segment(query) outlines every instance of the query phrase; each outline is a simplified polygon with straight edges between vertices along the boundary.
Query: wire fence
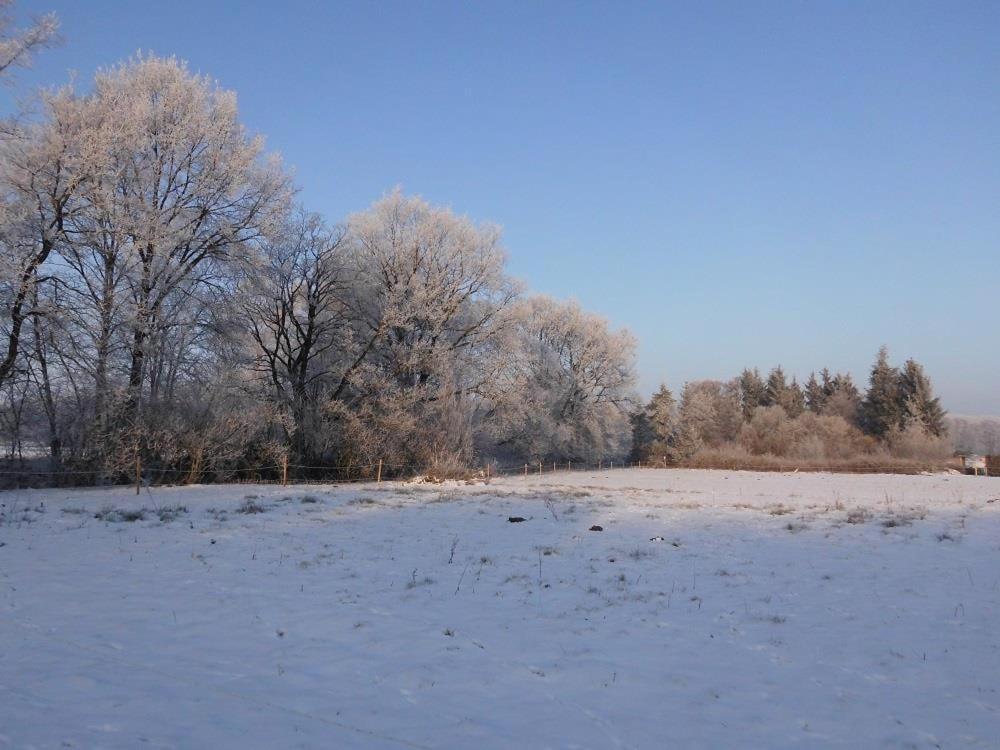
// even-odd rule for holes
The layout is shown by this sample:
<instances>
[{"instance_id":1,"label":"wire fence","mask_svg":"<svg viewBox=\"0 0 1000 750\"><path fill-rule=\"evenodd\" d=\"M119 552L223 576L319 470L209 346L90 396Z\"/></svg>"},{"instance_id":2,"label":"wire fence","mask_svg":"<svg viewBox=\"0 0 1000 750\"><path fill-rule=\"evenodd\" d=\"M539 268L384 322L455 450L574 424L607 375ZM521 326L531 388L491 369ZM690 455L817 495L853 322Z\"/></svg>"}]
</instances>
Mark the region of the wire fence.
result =
<instances>
[{"instance_id":1,"label":"wire fence","mask_svg":"<svg viewBox=\"0 0 1000 750\"><path fill-rule=\"evenodd\" d=\"M249 466L245 465L167 466L144 465L138 459L132 471L121 468L44 468L0 462L0 488L7 489L41 487L102 486L135 485L137 489L144 486L226 483L241 484L303 484L310 483L341 484L409 480L423 475L431 479L486 479L504 476L534 476L556 472L620 469L637 465L618 460L592 462L552 461L505 463L490 461L466 469L441 471L416 466L411 462L395 462L382 459L368 463L328 464L303 464L286 461Z\"/></svg>"},{"instance_id":2,"label":"wire fence","mask_svg":"<svg viewBox=\"0 0 1000 750\"><path fill-rule=\"evenodd\" d=\"M825 472L855 474L915 474L954 467L937 464L913 463L821 463L763 460L759 461L721 460L670 463L666 461L626 461L619 458L595 461L535 461L505 463L490 461L462 470L437 471L431 467L422 469L409 462L379 460L368 463L328 464L298 464L285 460L257 465L197 465L180 467L144 465L138 459L132 471L121 468L37 468L29 466L0 463L0 489L55 487L135 485L137 491L144 486L228 483L233 484L353 484L373 482L409 480L423 475L431 479L460 479L475 480L519 476L527 478L562 472L614 471L624 469L671 469L680 468L789 473Z\"/></svg>"}]
</instances>

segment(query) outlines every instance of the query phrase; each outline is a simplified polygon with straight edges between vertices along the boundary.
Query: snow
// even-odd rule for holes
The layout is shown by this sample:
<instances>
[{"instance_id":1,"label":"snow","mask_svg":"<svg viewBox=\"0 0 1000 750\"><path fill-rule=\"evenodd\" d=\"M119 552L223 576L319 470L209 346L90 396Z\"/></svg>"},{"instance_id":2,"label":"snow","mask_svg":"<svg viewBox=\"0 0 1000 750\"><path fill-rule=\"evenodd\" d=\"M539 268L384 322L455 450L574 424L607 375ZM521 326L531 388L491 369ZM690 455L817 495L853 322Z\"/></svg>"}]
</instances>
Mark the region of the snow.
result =
<instances>
[{"instance_id":1,"label":"snow","mask_svg":"<svg viewBox=\"0 0 1000 750\"><path fill-rule=\"evenodd\" d=\"M64 490L0 492L0 747L155 748L375 748L997 747L1000 729L1000 481L983 477L798 474L671 470L617 470L505 478L472 485L214 486L180 488ZM147 509L143 520L124 520L137 508Z\"/></svg>"}]
</instances>

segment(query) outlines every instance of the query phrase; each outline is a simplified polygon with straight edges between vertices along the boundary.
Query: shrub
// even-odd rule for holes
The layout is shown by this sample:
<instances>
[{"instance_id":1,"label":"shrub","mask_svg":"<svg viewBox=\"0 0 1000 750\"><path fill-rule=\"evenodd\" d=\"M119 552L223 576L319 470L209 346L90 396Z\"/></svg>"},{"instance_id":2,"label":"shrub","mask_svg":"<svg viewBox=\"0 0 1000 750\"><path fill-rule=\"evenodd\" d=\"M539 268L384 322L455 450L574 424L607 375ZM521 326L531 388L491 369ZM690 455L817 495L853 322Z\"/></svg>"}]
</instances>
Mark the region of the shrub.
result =
<instances>
[{"instance_id":1,"label":"shrub","mask_svg":"<svg viewBox=\"0 0 1000 750\"><path fill-rule=\"evenodd\" d=\"M236 508L235 512L243 514L255 514L267 512L267 507L257 503L252 499L248 498Z\"/></svg>"},{"instance_id":2,"label":"shrub","mask_svg":"<svg viewBox=\"0 0 1000 750\"><path fill-rule=\"evenodd\" d=\"M798 423L797 438L788 455L804 458L821 459L846 459L870 452L873 447L872 441L866 438L860 430L839 416L818 416L810 412L805 412L794 421Z\"/></svg>"},{"instance_id":3,"label":"shrub","mask_svg":"<svg viewBox=\"0 0 1000 750\"><path fill-rule=\"evenodd\" d=\"M133 522L144 520L146 509L127 509L123 510L108 506L106 506L95 513L94 518L103 521L110 523Z\"/></svg>"},{"instance_id":4,"label":"shrub","mask_svg":"<svg viewBox=\"0 0 1000 750\"><path fill-rule=\"evenodd\" d=\"M750 421L743 426L740 436L741 443L752 455L786 456L802 434L801 428L796 420L791 420L781 406L756 407Z\"/></svg>"},{"instance_id":5,"label":"shrub","mask_svg":"<svg viewBox=\"0 0 1000 750\"><path fill-rule=\"evenodd\" d=\"M892 430L887 436L886 444L891 454L896 457L924 461L942 461L951 456L953 449L952 443L948 438L935 436L927 432L917 424L912 424L901 430Z\"/></svg>"}]
</instances>

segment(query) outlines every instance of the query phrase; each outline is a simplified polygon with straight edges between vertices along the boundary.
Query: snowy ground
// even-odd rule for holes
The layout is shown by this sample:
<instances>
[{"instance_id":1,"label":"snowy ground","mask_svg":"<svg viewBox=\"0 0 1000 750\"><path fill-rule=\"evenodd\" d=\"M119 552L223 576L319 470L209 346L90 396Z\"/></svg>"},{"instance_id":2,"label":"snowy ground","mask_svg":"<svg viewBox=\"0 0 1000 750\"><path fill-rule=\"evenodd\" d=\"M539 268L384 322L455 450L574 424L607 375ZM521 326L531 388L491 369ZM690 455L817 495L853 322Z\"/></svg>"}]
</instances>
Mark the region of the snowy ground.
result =
<instances>
[{"instance_id":1,"label":"snowy ground","mask_svg":"<svg viewBox=\"0 0 1000 750\"><path fill-rule=\"evenodd\" d=\"M851 476L704 471L616 471L495 480L491 485L306 487L240 486L152 489L137 498L127 490L0 492L0 747L155 748L547 748L790 747L941 748L1000 747L1000 480L957 476ZM146 508L140 521L123 511Z\"/></svg>"}]
</instances>

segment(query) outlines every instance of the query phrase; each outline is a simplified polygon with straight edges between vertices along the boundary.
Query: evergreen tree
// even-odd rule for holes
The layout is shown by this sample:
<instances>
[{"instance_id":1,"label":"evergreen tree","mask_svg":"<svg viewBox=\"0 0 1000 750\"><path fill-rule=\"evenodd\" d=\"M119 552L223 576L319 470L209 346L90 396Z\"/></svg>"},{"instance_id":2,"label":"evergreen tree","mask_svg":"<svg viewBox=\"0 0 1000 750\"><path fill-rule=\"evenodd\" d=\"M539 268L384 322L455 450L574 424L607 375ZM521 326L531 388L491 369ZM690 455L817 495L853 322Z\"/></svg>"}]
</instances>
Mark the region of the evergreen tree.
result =
<instances>
[{"instance_id":1,"label":"evergreen tree","mask_svg":"<svg viewBox=\"0 0 1000 750\"><path fill-rule=\"evenodd\" d=\"M823 388L826 395L822 413L827 416L840 416L851 424L857 424L861 396L850 374L844 374L838 373L830 379L828 371L824 370Z\"/></svg>"},{"instance_id":2,"label":"evergreen tree","mask_svg":"<svg viewBox=\"0 0 1000 750\"><path fill-rule=\"evenodd\" d=\"M903 403L900 397L900 371L889 364L887 347L881 346L871 371L868 390L860 406L859 414L861 427L866 433L883 439L893 430L901 427L903 420Z\"/></svg>"},{"instance_id":3,"label":"evergreen tree","mask_svg":"<svg viewBox=\"0 0 1000 750\"><path fill-rule=\"evenodd\" d=\"M675 412L676 403L671 391L662 383L658 390L643 409L633 414L631 418L633 437L633 458L639 460L649 460L655 458L670 458L672 453L671 446L674 434L676 421Z\"/></svg>"},{"instance_id":4,"label":"evergreen tree","mask_svg":"<svg viewBox=\"0 0 1000 750\"><path fill-rule=\"evenodd\" d=\"M676 401L670 390L662 383L657 392L653 394L646 408L646 413L657 440L667 442L674 431L676 420L675 412L676 408Z\"/></svg>"},{"instance_id":5,"label":"evergreen tree","mask_svg":"<svg viewBox=\"0 0 1000 750\"><path fill-rule=\"evenodd\" d=\"M782 367L779 365L771 370L768 377L765 388L765 396L762 405L767 406L772 406L776 405L783 406L787 398L786 392L789 387Z\"/></svg>"},{"instance_id":6,"label":"evergreen tree","mask_svg":"<svg viewBox=\"0 0 1000 750\"><path fill-rule=\"evenodd\" d=\"M766 386L758 370L744 369L738 379L739 395L744 422L752 418L754 410L759 406L763 405L766 393Z\"/></svg>"},{"instance_id":7,"label":"evergreen tree","mask_svg":"<svg viewBox=\"0 0 1000 750\"><path fill-rule=\"evenodd\" d=\"M829 396L833 391L835 387L836 379L840 377L839 373L832 377L828 368L824 367L821 371L821 387L824 395Z\"/></svg>"},{"instance_id":8,"label":"evergreen tree","mask_svg":"<svg viewBox=\"0 0 1000 750\"><path fill-rule=\"evenodd\" d=\"M832 396L839 392L844 392L853 397L857 397L860 401L860 394L849 373L838 373L828 380L828 385L823 385L827 390L828 396Z\"/></svg>"},{"instance_id":9,"label":"evergreen tree","mask_svg":"<svg viewBox=\"0 0 1000 750\"><path fill-rule=\"evenodd\" d=\"M785 410L789 417L795 418L802 414L805 410L805 394L795 378L793 377L791 384L786 389L783 395L783 399L780 404Z\"/></svg>"},{"instance_id":10,"label":"evergreen tree","mask_svg":"<svg viewBox=\"0 0 1000 750\"><path fill-rule=\"evenodd\" d=\"M678 421L675 437L675 447L680 458L690 457L704 446L711 435L716 417L716 412L710 387L710 381L697 381L686 383L683 388L678 413Z\"/></svg>"},{"instance_id":11,"label":"evergreen tree","mask_svg":"<svg viewBox=\"0 0 1000 750\"><path fill-rule=\"evenodd\" d=\"M934 396L932 386L921 365L912 359L908 359L900 375L899 390L900 406L907 424L918 424L927 432L936 436L941 436L946 432L945 417L946 413L940 405L939 398Z\"/></svg>"},{"instance_id":12,"label":"evergreen tree","mask_svg":"<svg viewBox=\"0 0 1000 750\"><path fill-rule=\"evenodd\" d=\"M829 377L828 372L825 368L823 372L824 380L822 386L818 380L814 372L810 374L805 386L804 393L806 407L812 412L816 414L821 414L826 403L828 396L826 385Z\"/></svg>"},{"instance_id":13,"label":"evergreen tree","mask_svg":"<svg viewBox=\"0 0 1000 750\"><path fill-rule=\"evenodd\" d=\"M630 456L631 460L646 460L655 437L646 409L638 409L630 415L630 421L632 433L632 450Z\"/></svg>"}]
</instances>

